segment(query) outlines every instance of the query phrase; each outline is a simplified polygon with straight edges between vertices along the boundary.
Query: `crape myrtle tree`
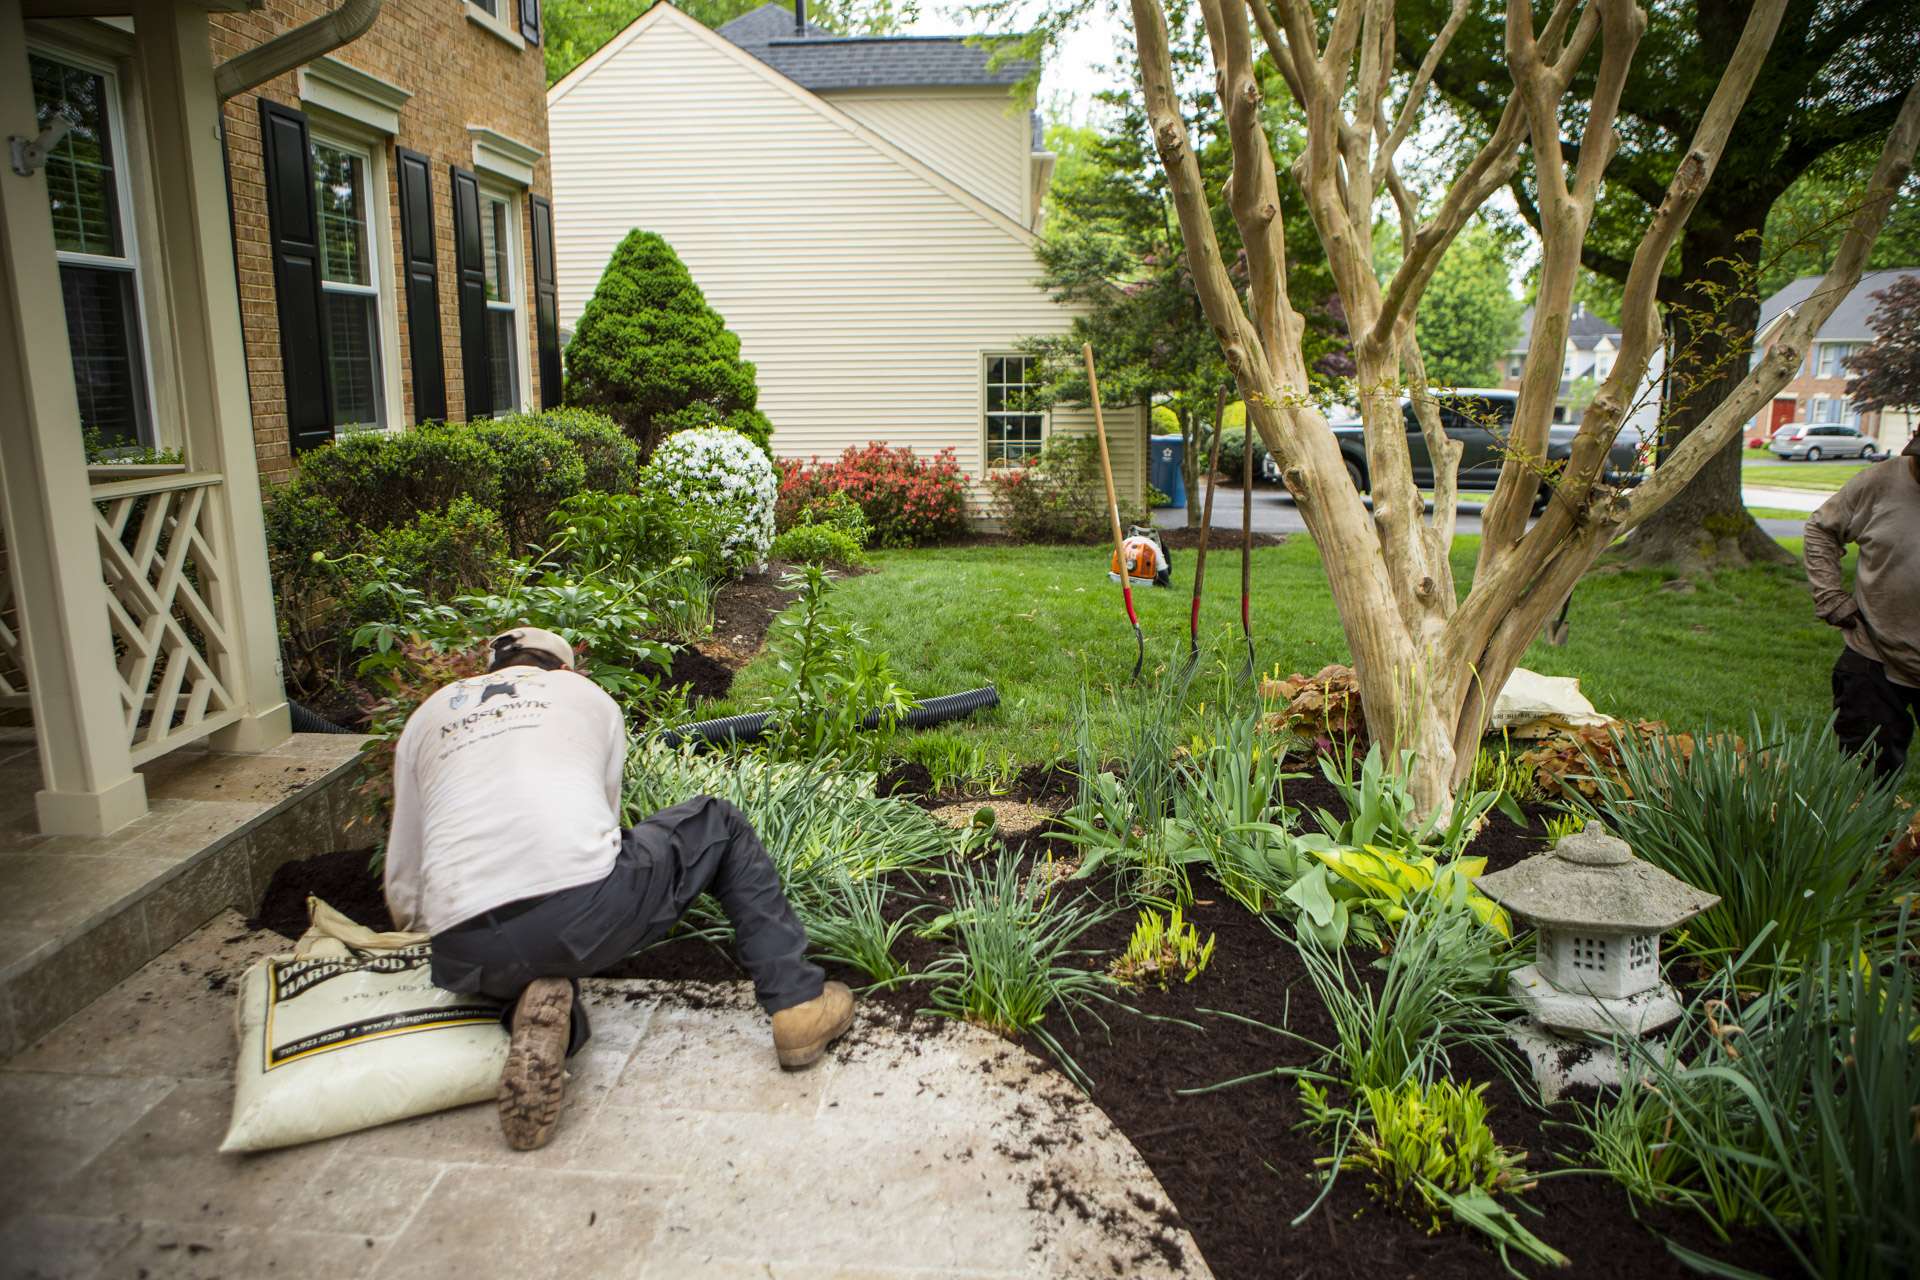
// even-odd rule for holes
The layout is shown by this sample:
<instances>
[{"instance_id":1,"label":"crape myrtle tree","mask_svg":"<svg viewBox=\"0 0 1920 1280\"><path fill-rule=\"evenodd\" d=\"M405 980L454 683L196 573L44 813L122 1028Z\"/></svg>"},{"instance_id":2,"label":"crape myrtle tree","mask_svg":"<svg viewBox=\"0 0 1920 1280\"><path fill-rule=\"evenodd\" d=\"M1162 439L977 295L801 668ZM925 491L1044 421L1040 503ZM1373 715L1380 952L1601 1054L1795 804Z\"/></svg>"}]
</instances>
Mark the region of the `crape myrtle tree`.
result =
<instances>
[{"instance_id":1,"label":"crape myrtle tree","mask_svg":"<svg viewBox=\"0 0 1920 1280\"><path fill-rule=\"evenodd\" d=\"M1201 521L1200 482L1207 463L1219 393L1232 382L1198 294L1171 206L1166 177L1154 153L1143 97L1135 90L1099 95L1109 114L1104 129L1054 129L1050 139L1064 156L1051 189L1043 238L1037 249L1043 285L1058 302L1080 308L1068 333L1031 339L1024 348L1040 358L1040 400L1045 404L1089 401L1082 346L1090 341L1098 356L1102 395L1110 403L1138 403L1162 398L1185 443L1186 518L1191 527ZM1333 291L1323 257L1304 253L1290 262L1292 296L1303 300L1310 318L1304 341L1315 372L1344 375L1344 331L1323 304ZM1183 82L1193 83L1206 55L1196 16L1186 23L1177 18L1170 48ZM1202 171L1210 185L1226 178L1232 152L1224 134L1214 130L1198 143ZM1231 216L1218 210L1213 223L1236 290L1245 288L1245 268ZM1198 131L1218 117L1208 90L1189 93L1184 109ZM1278 115L1292 103L1278 94L1268 128L1284 137L1300 126Z\"/></svg>"},{"instance_id":2,"label":"crape myrtle tree","mask_svg":"<svg viewBox=\"0 0 1920 1280\"><path fill-rule=\"evenodd\" d=\"M1162 0L1130 0L1149 116L1202 302L1241 395L1320 551L1354 664L1370 733L1389 749L1415 752L1411 786L1423 809L1443 810L1470 768L1494 698L1536 634L1607 545L1667 504L1799 367L1811 338L1853 284L1920 143L1920 84L1909 88L1831 269L1809 299L1769 336L1766 351L1705 413L1645 484L1624 492L1601 483L1604 459L1664 334L1656 297L1663 270L1709 185L1788 3L1759 0L1725 54L1724 70L1631 257L1622 292L1620 352L1585 412L1563 469L1544 463L1573 295L1608 166L1620 144L1621 99L1648 18L1632 0L1556 0L1549 12L1507 0L1503 41L1510 87L1492 128L1436 200L1422 203L1401 176L1396 158L1421 121L1422 104L1469 4L1456 0L1408 78L1395 75L1396 0L1347 0L1325 13L1310 0L1251 0L1251 18L1236 0L1200 0L1234 159L1230 178L1216 194L1205 184L1173 84ZM1523 146L1532 152L1542 240L1538 295L1514 419L1469 591L1458 597L1449 563L1461 445L1444 435L1414 330L1418 307L1439 263L1474 213L1518 172ZM1334 438L1310 395L1301 316L1288 293L1288 233L1255 63L1258 38L1306 116L1303 143L1288 165L1328 259L1349 326L1372 488L1371 512L1348 479ZM1414 482L1397 398L1410 391L1435 472L1433 514L1427 517ZM1248 260L1247 303L1237 297L1212 226L1216 199L1231 211ZM1385 282L1373 270L1374 209L1384 197L1399 211L1403 254ZM1568 91L1591 58L1591 93L1576 99ZM1548 503L1530 528L1527 517L1544 484ZM1571 120L1577 146L1562 145Z\"/></svg>"},{"instance_id":3,"label":"crape myrtle tree","mask_svg":"<svg viewBox=\"0 0 1920 1280\"><path fill-rule=\"evenodd\" d=\"M1847 396L1860 410L1920 409L1920 271L1915 272L1870 295L1878 305L1868 322L1877 338L1848 359Z\"/></svg>"},{"instance_id":4,"label":"crape myrtle tree","mask_svg":"<svg viewBox=\"0 0 1920 1280\"><path fill-rule=\"evenodd\" d=\"M635 228L617 247L578 321L567 349L566 403L608 414L649 454L666 435L692 427L718 426L735 429L766 448L773 427L758 408L754 365L740 357L740 342L710 305L676 253L661 236Z\"/></svg>"},{"instance_id":5,"label":"crape myrtle tree","mask_svg":"<svg viewBox=\"0 0 1920 1280\"><path fill-rule=\"evenodd\" d=\"M1670 351L1657 459L1662 465L1746 377L1762 299L1782 282L1774 261L1796 259L1808 275L1825 271L1908 87L1920 70L1920 0L1789 0L1716 164L1716 177L1692 209L1655 285ZM1667 200L1676 171L1724 83L1724 71L1754 12L1751 0L1674 0L1648 6L1635 53L1610 97L1605 197L1590 217L1581 247L1582 264L1619 290L1635 265L1637 247ZM1730 439L1672 502L1634 531L1625 552L1631 562L1693 569L1792 558L1755 524L1741 500L1740 442ZM1502 8L1477 4L1457 29L1432 79L1454 107L1492 131L1509 108L1511 40ZM1402 0L1397 7L1395 47L1403 69L1418 66L1434 32L1449 21L1454 0ZM1588 102L1597 98L1602 62L1588 58L1573 64L1557 140L1568 164L1580 163ZM1768 216L1801 178L1824 177L1827 199L1810 201L1790 230ZM1546 208L1533 165L1522 165L1510 183L1520 214L1543 233Z\"/></svg>"}]
</instances>

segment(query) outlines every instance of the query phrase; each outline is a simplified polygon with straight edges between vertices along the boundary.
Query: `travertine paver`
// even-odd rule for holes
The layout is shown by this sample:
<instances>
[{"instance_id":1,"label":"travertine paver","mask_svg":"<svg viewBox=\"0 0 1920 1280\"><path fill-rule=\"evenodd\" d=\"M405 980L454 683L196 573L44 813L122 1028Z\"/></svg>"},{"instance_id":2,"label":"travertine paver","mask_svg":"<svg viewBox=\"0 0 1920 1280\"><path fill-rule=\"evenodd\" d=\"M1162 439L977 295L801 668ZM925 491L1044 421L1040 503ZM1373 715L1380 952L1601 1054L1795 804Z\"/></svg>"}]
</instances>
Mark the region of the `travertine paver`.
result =
<instances>
[{"instance_id":1,"label":"travertine paver","mask_svg":"<svg viewBox=\"0 0 1920 1280\"><path fill-rule=\"evenodd\" d=\"M568 1109L554 1143L537 1153L510 1152L490 1106L469 1107L285 1151L238 1158L216 1154L231 1103L232 991L247 964L283 945L228 913L169 951L0 1070L0 1113L9 1117L8 1159L0 1164L0 1277L374 1277L631 1277L682 1280L903 1280L907 1277L1206 1277L1206 1266L1138 1154L1058 1072L985 1031L942 1022L902 1029L869 1015L812 1071L784 1074L774 1066L764 1021L744 984L587 983L596 1038L574 1062Z\"/></svg>"}]
</instances>

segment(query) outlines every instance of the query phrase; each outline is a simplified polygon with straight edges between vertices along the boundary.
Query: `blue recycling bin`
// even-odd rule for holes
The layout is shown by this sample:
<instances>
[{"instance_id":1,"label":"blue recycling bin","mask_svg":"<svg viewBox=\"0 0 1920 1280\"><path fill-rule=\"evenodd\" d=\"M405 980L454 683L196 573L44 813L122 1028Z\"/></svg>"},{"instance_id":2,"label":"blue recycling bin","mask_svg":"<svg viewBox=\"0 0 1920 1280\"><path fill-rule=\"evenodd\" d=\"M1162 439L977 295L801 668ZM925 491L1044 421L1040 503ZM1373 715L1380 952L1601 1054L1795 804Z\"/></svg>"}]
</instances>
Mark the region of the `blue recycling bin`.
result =
<instances>
[{"instance_id":1,"label":"blue recycling bin","mask_svg":"<svg viewBox=\"0 0 1920 1280\"><path fill-rule=\"evenodd\" d=\"M1180 434L1150 435L1150 484L1169 499L1164 505L1175 508L1185 508L1186 502L1183 469L1184 439Z\"/></svg>"}]
</instances>

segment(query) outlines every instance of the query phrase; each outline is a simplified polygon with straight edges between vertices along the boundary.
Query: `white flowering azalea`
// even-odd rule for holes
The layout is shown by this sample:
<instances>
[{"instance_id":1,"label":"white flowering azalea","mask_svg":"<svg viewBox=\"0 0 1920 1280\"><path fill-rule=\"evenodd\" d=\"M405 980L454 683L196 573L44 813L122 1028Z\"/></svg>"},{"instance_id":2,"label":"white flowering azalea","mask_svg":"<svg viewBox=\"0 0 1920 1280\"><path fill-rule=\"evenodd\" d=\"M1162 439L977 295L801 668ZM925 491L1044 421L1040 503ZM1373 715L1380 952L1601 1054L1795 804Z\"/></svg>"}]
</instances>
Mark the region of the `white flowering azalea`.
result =
<instances>
[{"instance_id":1,"label":"white flowering azalea","mask_svg":"<svg viewBox=\"0 0 1920 1280\"><path fill-rule=\"evenodd\" d=\"M735 571L756 568L765 562L774 537L774 512L778 489L777 475L765 452L740 433L725 428L700 428L673 433L656 449L649 467L649 480L679 502L700 504L723 514L726 526L723 542L727 565Z\"/></svg>"}]
</instances>

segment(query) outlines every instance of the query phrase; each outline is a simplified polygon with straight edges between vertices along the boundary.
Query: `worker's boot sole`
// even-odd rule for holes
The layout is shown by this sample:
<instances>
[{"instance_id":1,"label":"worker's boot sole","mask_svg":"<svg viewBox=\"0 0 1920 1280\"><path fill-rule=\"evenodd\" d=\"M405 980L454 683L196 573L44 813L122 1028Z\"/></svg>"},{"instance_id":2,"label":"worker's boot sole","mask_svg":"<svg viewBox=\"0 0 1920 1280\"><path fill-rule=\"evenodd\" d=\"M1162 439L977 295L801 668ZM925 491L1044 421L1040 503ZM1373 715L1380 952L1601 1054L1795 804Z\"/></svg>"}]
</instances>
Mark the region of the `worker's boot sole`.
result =
<instances>
[{"instance_id":1,"label":"worker's boot sole","mask_svg":"<svg viewBox=\"0 0 1920 1280\"><path fill-rule=\"evenodd\" d=\"M511 1041L497 1096L502 1131L509 1145L516 1150L532 1150L544 1146L551 1138L564 1102L565 1053L568 1042L573 998L572 985L565 979L548 978L536 980L523 991L514 1010Z\"/></svg>"}]
</instances>

